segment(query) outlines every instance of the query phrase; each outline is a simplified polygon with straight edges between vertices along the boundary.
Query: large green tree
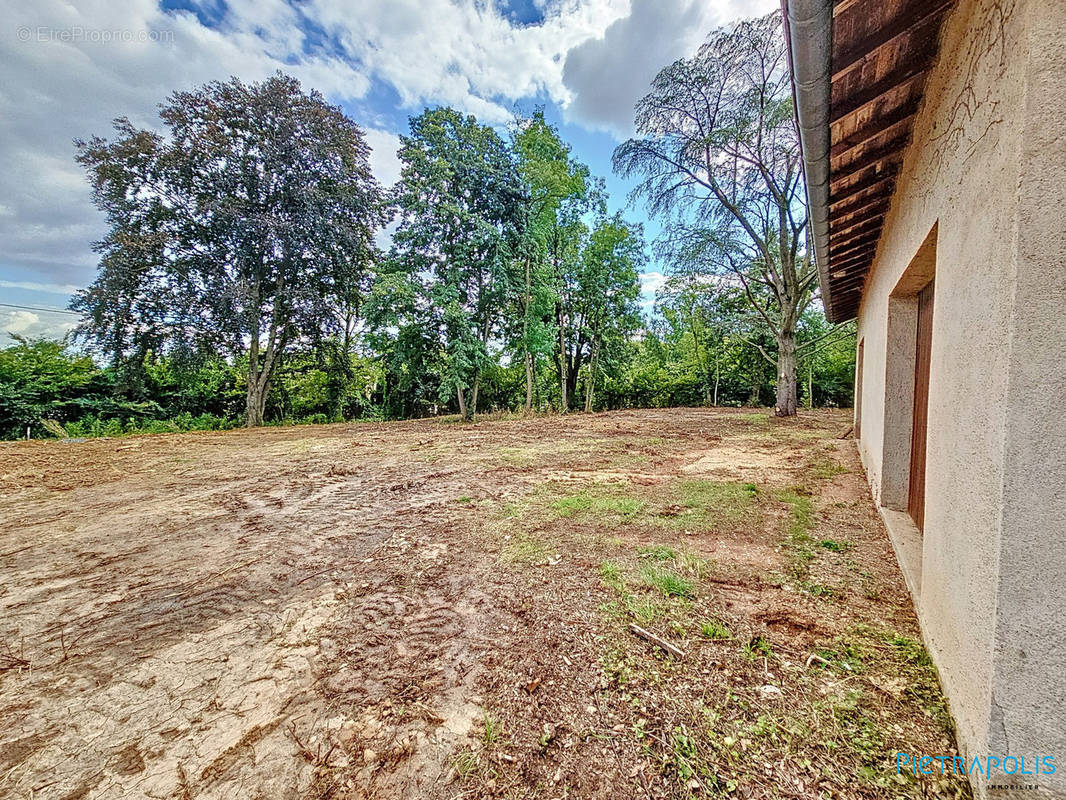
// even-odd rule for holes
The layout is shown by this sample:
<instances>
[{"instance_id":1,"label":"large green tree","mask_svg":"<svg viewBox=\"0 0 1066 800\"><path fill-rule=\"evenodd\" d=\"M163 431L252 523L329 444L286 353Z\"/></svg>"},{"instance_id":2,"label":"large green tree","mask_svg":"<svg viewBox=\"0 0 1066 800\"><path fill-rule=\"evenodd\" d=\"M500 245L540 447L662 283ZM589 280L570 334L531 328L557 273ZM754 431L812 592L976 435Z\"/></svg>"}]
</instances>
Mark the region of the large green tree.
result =
<instances>
[{"instance_id":1,"label":"large green tree","mask_svg":"<svg viewBox=\"0 0 1066 800\"><path fill-rule=\"evenodd\" d=\"M805 243L806 211L803 198L799 143L794 120L790 80L779 12L767 16L714 31L695 56L679 60L658 73L649 92L637 105L636 125L639 136L624 143L614 152L614 165L621 174L641 178L635 194L645 198L650 211L667 219L663 249L672 260L710 272L735 276L754 310L775 339L777 376L776 414L786 416L797 413L797 327L817 288L817 272Z\"/></svg>"},{"instance_id":2,"label":"large green tree","mask_svg":"<svg viewBox=\"0 0 1066 800\"><path fill-rule=\"evenodd\" d=\"M361 128L316 92L305 93L295 79L280 75L251 86L235 79L172 95L160 110L167 136L137 130L126 120L117 121L114 141L95 138L77 143L79 162L89 171L96 204L109 216L110 234L97 246L101 254L100 275L72 304L88 318L79 332L118 362L136 363L148 349L187 344L229 354L247 363L245 424L261 425L270 388L288 348L339 332L338 298L348 297L370 260L374 233L385 222L381 192L369 169L369 149Z\"/></svg>"},{"instance_id":3,"label":"large green tree","mask_svg":"<svg viewBox=\"0 0 1066 800\"><path fill-rule=\"evenodd\" d=\"M471 420L476 411L481 377L490 363L490 342L498 335L509 291L509 281L526 214L526 199L511 150L494 130L450 108L436 108L413 118L399 152L402 168L396 199L401 219L393 240L392 267L382 279L393 283L402 298L410 298L405 324L417 326L439 346L440 400L456 399L462 418Z\"/></svg>"},{"instance_id":4,"label":"large green tree","mask_svg":"<svg viewBox=\"0 0 1066 800\"><path fill-rule=\"evenodd\" d=\"M520 173L528 194L528 220L520 246L518 265L520 272L512 283L515 313L510 326L510 339L516 352L522 359L525 378L525 411L531 411L533 401L534 381L540 359L551 355L559 338L559 284L567 265L574 262L575 244L582 231L579 220L580 214L596 201L596 185L587 166L572 158L569 145L564 142L555 128L547 123L541 110L526 119L518 121L513 137L513 145ZM560 392L566 397L566 372L561 372ZM567 404L564 400L561 404L565 412Z\"/></svg>"},{"instance_id":5,"label":"large green tree","mask_svg":"<svg viewBox=\"0 0 1066 800\"><path fill-rule=\"evenodd\" d=\"M641 318L636 301L640 293L640 274L646 263L646 250L641 226L628 224L618 215L601 219L595 224L581 253L570 296L568 368L571 375L579 375L583 361L585 365L585 412L594 411L595 388L605 364L617 363L625 353L628 340L640 327Z\"/></svg>"}]
</instances>

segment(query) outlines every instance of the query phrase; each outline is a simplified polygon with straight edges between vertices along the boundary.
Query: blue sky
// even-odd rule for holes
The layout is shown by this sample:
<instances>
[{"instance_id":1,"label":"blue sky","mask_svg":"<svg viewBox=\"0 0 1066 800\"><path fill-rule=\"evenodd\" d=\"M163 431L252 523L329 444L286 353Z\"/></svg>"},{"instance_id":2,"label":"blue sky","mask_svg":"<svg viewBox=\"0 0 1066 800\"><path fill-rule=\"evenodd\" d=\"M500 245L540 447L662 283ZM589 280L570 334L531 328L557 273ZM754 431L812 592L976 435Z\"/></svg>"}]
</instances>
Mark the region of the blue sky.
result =
<instances>
[{"instance_id":1,"label":"blue sky","mask_svg":"<svg viewBox=\"0 0 1066 800\"><path fill-rule=\"evenodd\" d=\"M159 128L156 106L172 91L235 75L247 81L260 80L280 70L297 76L306 88L316 88L363 126L374 151L372 166L381 181L390 183L399 173L394 151L410 117L428 105L451 105L503 130L515 112L542 106L581 160L607 181L611 211L624 208L629 219L645 223L650 239L660 230L639 208L625 208L630 185L610 172L613 147L632 133L632 109L659 67L694 51L711 28L777 8L777 0L275 0L78 0L73 4L57 0L0 0L5 26L0 32L0 61L6 68L0 91L0 344L12 332L32 336L61 335L77 321L72 315L9 307L65 308L73 291L94 279L96 259L89 245L105 231L102 216L92 207L88 187L73 158L73 138L109 134L110 120L124 115L140 126ZM644 277L646 302L661 279L661 270L653 261Z\"/></svg>"}]
</instances>

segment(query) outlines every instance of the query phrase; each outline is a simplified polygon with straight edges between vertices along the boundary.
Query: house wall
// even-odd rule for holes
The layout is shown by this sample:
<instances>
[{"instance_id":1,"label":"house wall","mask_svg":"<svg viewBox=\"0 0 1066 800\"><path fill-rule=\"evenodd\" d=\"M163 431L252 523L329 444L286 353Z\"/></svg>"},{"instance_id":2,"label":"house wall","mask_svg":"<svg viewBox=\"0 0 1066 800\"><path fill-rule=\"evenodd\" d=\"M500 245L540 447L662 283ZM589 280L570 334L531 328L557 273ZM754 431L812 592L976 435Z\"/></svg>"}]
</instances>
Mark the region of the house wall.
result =
<instances>
[{"instance_id":1,"label":"house wall","mask_svg":"<svg viewBox=\"0 0 1066 800\"><path fill-rule=\"evenodd\" d=\"M945 26L940 59L932 73L859 312L859 339L864 342L861 453L876 501L882 505L918 610L926 642L936 662L957 723L959 743L968 754L1054 755L1059 763L1057 775L1039 780L1066 792L1066 512L1066 423L1061 421L1066 382L1066 158L1061 114L1066 107L1066 18L1060 0L960 0ZM925 527L921 536L905 516L913 378L913 293L936 268L927 448Z\"/></svg>"}]
</instances>

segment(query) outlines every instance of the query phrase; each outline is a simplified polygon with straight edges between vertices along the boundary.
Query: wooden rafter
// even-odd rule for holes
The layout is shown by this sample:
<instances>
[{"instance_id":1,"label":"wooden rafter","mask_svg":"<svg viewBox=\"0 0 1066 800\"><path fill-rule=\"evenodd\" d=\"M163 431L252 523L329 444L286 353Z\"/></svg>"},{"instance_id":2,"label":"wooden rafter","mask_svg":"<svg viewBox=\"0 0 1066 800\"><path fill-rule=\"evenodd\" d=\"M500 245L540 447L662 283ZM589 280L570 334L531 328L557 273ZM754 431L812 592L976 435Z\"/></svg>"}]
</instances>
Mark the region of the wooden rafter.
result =
<instances>
[{"instance_id":1,"label":"wooden rafter","mask_svg":"<svg viewBox=\"0 0 1066 800\"><path fill-rule=\"evenodd\" d=\"M852 44L849 48L840 53L834 53L832 68L834 80L860 64L872 53L904 35L916 34L932 23L938 23L940 17L954 0L936 0L931 2L917 14L905 5L901 7L893 20L877 29L863 40Z\"/></svg>"}]
</instances>

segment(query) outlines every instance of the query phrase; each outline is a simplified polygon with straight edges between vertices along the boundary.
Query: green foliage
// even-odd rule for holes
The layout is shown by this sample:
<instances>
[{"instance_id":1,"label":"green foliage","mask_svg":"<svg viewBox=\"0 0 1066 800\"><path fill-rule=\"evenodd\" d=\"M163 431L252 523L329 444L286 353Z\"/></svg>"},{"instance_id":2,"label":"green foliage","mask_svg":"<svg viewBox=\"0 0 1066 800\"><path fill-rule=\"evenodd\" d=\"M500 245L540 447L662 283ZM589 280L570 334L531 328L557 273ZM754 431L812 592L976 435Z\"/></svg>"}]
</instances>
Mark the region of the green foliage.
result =
<instances>
[{"instance_id":1,"label":"green foliage","mask_svg":"<svg viewBox=\"0 0 1066 800\"><path fill-rule=\"evenodd\" d=\"M657 564L651 563L643 565L640 572L641 578L647 585L657 589L665 596L669 597L673 596L689 598L695 595L695 588L693 582L671 569L665 568Z\"/></svg>"},{"instance_id":2,"label":"green foliage","mask_svg":"<svg viewBox=\"0 0 1066 800\"><path fill-rule=\"evenodd\" d=\"M279 75L256 85L233 80L173 94L161 107L163 134L140 129L121 119L112 138L79 141L77 160L87 170L95 203L109 219L97 278L71 305L86 317L75 339L85 352L61 342L18 341L0 352L0 436L99 435L226 428L239 423L401 418L491 410L592 410L650 406L766 404L773 398L775 339L752 312L750 294L739 282L662 252L677 272L659 289L653 315L643 319L639 307L641 273L649 268L642 227L608 212L604 182L573 157L570 147L539 110L515 122L508 141L472 117L447 108L428 109L412 119L401 149L402 179L387 197L371 177L366 139L354 121L291 78ZM847 405L854 366L853 328L840 332L810 310L797 323L801 396L817 405ZM729 519L754 498L736 490L687 488L685 522ZM613 524L641 513L635 503L589 495L561 503L559 513L590 514ZM692 62L668 68L641 109L646 122L656 117L655 98L687 69L717 69L704 52ZM648 166L650 135L617 155L639 171ZM392 250L385 256L372 244L376 230L399 214ZM786 109L775 93L759 124L777 133ZM774 31L765 20L743 28L757 50ZM741 115L723 147L757 122ZM667 174L645 170L645 189ZM766 302L770 288L755 286L756 300ZM787 164L792 142L780 139Z\"/></svg>"},{"instance_id":3,"label":"green foliage","mask_svg":"<svg viewBox=\"0 0 1066 800\"><path fill-rule=\"evenodd\" d=\"M101 254L100 273L91 286L77 296L73 306L87 315L78 333L136 381L136 371L148 354L187 349L245 361L247 424L261 424L270 387L287 353L298 342L317 342L340 330L341 311L351 305L364 272L374 256L373 235L385 220L381 191L371 173L365 136L356 124L316 92L304 93L296 80L279 74L261 83L247 85L236 78L173 94L160 108L166 136L136 129L128 120L117 120L112 142L98 137L77 142L78 160L91 178L95 205L106 214L111 229L97 248Z\"/></svg>"},{"instance_id":4,"label":"green foliage","mask_svg":"<svg viewBox=\"0 0 1066 800\"><path fill-rule=\"evenodd\" d=\"M719 640L732 638L732 634L728 627L723 623L717 620L710 620L700 623L700 632L705 637L714 640Z\"/></svg>"}]
</instances>

